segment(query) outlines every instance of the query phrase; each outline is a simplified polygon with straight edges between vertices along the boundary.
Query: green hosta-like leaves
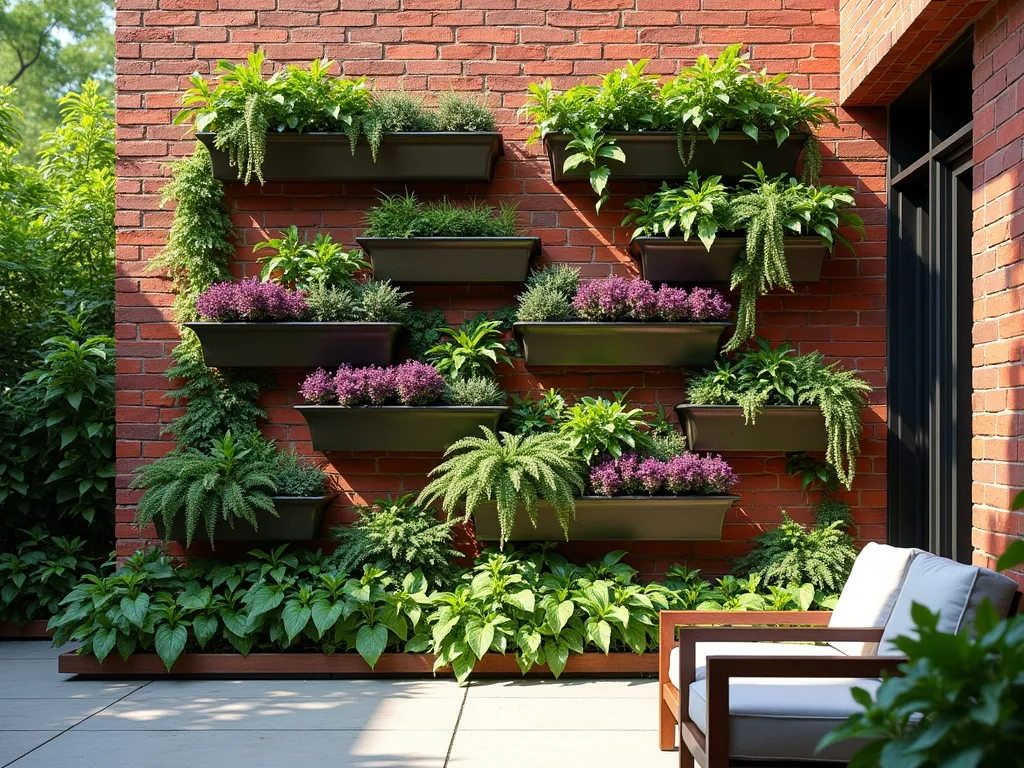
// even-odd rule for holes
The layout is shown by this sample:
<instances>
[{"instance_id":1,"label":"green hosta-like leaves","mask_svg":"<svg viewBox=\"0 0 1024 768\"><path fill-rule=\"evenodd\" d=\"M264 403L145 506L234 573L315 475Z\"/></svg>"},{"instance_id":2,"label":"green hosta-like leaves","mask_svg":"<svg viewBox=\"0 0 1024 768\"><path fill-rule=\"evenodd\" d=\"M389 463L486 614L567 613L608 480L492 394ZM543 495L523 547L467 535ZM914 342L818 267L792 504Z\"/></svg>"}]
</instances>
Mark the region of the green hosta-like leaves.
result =
<instances>
[{"instance_id":1,"label":"green hosta-like leaves","mask_svg":"<svg viewBox=\"0 0 1024 768\"><path fill-rule=\"evenodd\" d=\"M289 601L285 606L282 614L282 618L289 641L291 641L303 631L311 618L311 608L296 601Z\"/></svg>"},{"instance_id":2,"label":"green hosta-like leaves","mask_svg":"<svg viewBox=\"0 0 1024 768\"><path fill-rule=\"evenodd\" d=\"M215 636L219 627L219 622L217 616L204 616L200 615L195 617L192 621L193 632L197 641L201 648L205 648L206 644Z\"/></svg>"},{"instance_id":3,"label":"green hosta-like leaves","mask_svg":"<svg viewBox=\"0 0 1024 768\"><path fill-rule=\"evenodd\" d=\"M168 673L183 651L187 642L188 632L186 626L180 624L173 627L168 624L162 624L156 628L155 637L155 649L157 654L165 664Z\"/></svg>"},{"instance_id":4,"label":"green hosta-like leaves","mask_svg":"<svg viewBox=\"0 0 1024 768\"><path fill-rule=\"evenodd\" d=\"M345 606L342 601L332 602L327 599L320 599L313 603L311 610L311 617L318 633L323 636L336 624L343 614Z\"/></svg>"},{"instance_id":5,"label":"green hosta-like leaves","mask_svg":"<svg viewBox=\"0 0 1024 768\"><path fill-rule=\"evenodd\" d=\"M372 625L365 625L360 628L356 636L356 649L372 670L387 646L388 636L388 629L382 622Z\"/></svg>"},{"instance_id":6,"label":"green hosta-like leaves","mask_svg":"<svg viewBox=\"0 0 1024 768\"><path fill-rule=\"evenodd\" d=\"M150 599L149 595L145 593L141 593L134 599L128 596L123 597L120 603L121 612L132 624L138 627L143 627L150 604Z\"/></svg>"},{"instance_id":7,"label":"green hosta-like leaves","mask_svg":"<svg viewBox=\"0 0 1024 768\"><path fill-rule=\"evenodd\" d=\"M114 626L109 628L100 628L92 635L92 652L101 663L110 653L115 648L118 632Z\"/></svg>"}]
</instances>

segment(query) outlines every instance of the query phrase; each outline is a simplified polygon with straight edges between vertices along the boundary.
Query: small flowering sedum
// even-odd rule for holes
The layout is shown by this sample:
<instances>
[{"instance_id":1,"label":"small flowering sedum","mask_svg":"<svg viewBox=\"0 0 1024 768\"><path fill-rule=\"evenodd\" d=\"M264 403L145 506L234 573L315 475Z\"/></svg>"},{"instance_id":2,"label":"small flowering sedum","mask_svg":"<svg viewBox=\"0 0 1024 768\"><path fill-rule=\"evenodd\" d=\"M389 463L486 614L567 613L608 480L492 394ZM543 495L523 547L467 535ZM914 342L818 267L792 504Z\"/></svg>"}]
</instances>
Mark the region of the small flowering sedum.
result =
<instances>
[{"instance_id":1,"label":"small flowering sedum","mask_svg":"<svg viewBox=\"0 0 1024 768\"><path fill-rule=\"evenodd\" d=\"M343 364L333 376L324 369L319 369L306 377L299 389L307 403L319 405L361 406L366 405L394 405L423 406L440 403L445 393L445 380L433 366L416 361L409 361L396 366L384 367L371 366L358 369Z\"/></svg>"},{"instance_id":2,"label":"small flowering sedum","mask_svg":"<svg viewBox=\"0 0 1024 768\"><path fill-rule=\"evenodd\" d=\"M225 322L243 322L299 320L308 310L303 291L291 291L275 283L262 283L255 278L234 282L215 283L196 299L196 310L203 320Z\"/></svg>"},{"instance_id":3,"label":"small flowering sedum","mask_svg":"<svg viewBox=\"0 0 1024 768\"><path fill-rule=\"evenodd\" d=\"M629 451L617 459L608 457L591 467L589 479L591 488L595 494L603 496L626 495L723 495L729 493L739 480L729 465L718 455L701 456L695 453L685 453L664 461L654 458L643 458Z\"/></svg>"},{"instance_id":4,"label":"small flowering sedum","mask_svg":"<svg viewBox=\"0 0 1024 768\"><path fill-rule=\"evenodd\" d=\"M726 320L732 308L722 294L713 289L697 287L690 291L663 285L657 291L647 280L615 277L585 283L580 286L572 301L573 308L581 319L594 322L637 321L702 322Z\"/></svg>"}]
</instances>

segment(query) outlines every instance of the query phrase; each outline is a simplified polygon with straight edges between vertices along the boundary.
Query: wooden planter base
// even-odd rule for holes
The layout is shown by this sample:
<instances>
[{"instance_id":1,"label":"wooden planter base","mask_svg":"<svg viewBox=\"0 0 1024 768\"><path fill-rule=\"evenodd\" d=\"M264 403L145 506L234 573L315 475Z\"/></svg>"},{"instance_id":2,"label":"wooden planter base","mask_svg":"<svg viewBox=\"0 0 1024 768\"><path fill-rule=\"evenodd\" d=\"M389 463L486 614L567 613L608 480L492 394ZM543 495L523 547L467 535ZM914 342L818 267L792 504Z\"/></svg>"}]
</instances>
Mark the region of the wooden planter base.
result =
<instances>
[{"instance_id":1,"label":"wooden planter base","mask_svg":"<svg viewBox=\"0 0 1024 768\"><path fill-rule=\"evenodd\" d=\"M115 652L101 664L92 656L69 652L58 656L59 673L96 677L221 677L225 676L274 677L281 676L342 678L413 677L431 677L435 657L430 654L384 653L372 671L358 654L350 653L328 655L316 653L262 653L245 656L238 654L184 654L177 660L172 673L167 673L162 661L154 653L138 653L123 661ZM571 655L562 675L588 675L598 677L638 677L657 675L658 653L614 653L607 655L597 652ZM472 677L496 677L519 678L522 674L514 655L489 654L475 666ZM551 677L550 670L545 665L532 668L527 677ZM451 669L446 667L438 671L438 676L451 676Z\"/></svg>"},{"instance_id":2,"label":"wooden planter base","mask_svg":"<svg viewBox=\"0 0 1024 768\"><path fill-rule=\"evenodd\" d=\"M23 640L47 640L52 637L53 632L47 630L48 620L33 620L23 624L7 623L0 623L0 639Z\"/></svg>"}]
</instances>

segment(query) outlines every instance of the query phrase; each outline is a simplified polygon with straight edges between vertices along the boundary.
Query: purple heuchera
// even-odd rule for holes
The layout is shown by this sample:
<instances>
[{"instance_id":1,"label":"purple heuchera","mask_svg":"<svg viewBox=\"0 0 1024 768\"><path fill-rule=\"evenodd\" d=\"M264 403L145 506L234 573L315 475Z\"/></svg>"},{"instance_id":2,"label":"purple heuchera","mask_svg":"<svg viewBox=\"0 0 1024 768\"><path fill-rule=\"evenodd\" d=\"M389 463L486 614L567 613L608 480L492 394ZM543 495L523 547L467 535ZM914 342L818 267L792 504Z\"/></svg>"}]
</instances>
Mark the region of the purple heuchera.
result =
<instances>
[{"instance_id":1,"label":"purple heuchera","mask_svg":"<svg viewBox=\"0 0 1024 768\"><path fill-rule=\"evenodd\" d=\"M573 301L573 306L583 319L591 321L614 321L624 319L629 313L628 296L630 281L621 277L586 282L580 286Z\"/></svg>"},{"instance_id":2,"label":"purple heuchera","mask_svg":"<svg viewBox=\"0 0 1024 768\"><path fill-rule=\"evenodd\" d=\"M445 390L445 383L444 379L434 366L417 361L409 361L395 367L395 380L399 399L404 405L417 406L429 405L436 402L442 397Z\"/></svg>"},{"instance_id":3,"label":"purple heuchera","mask_svg":"<svg viewBox=\"0 0 1024 768\"><path fill-rule=\"evenodd\" d=\"M692 290L689 295L690 318L695 322L726 320L732 308L722 294L714 289L697 287Z\"/></svg>"},{"instance_id":4,"label":"purple heuchera","mask_svg":"<svg viewBox=\"0 0 1024 768\"><path fill-rule=\"evenodd\" d=\"M690 307L686 290L662 284L657 293L656 299L657 303L657 313L660 318L668 322L683 322L690 319Z\"/></svg>"},{"instance_id":5,"label":"purple heuchera","mask_svg":"<svg viewBox=\"0 0 1024 768\"><path fill-rule=\"evenodd\" d=\"M335 377L323 368L319 368L304 379L300 388L300 393L307 402L318 405L327 405L337 402L337 394L335 390Z\"/></svg>"},{"instance_id":6,"label":"purple heuchera","mask_svg":"<svg viewBox=\"0 0 1024 768\"><path fill-rule=\"evenodd\" d=\"M657 295L651 283L645 280L636 279L630 282L627 291L627 299L630 314L633 319L641 321L653 319L658 315L658 306Z\"/></svg>"},{"instance_id":7,"label":"purple heuchera","mask_svg":"<svg viewBox=\"0 0 1024 768\"><path fill-rule=\"evenodd\" d=\"M350 366L346 365L339 368L335 377L335 387L338 403L344 406L355 406L363 403L367 400L365 369L354 369Z\"/></svg>"},{"instance_id":8,"label":"purple heuchera","mask_svg":"<svg viewBox=\"0 0 1024 768\"><path fill-rule=\"evenodd\" d=\"M738 478L726 462L719 456L702 457L694 452L676 456L666 462L653 458L641 459L634 453L624 453L620 459L606 458L593 466L590 473L590 485L594 493L605 496L642 494L687 495L722 495L727 493L738 483Z\"/></svg>"},{"instance_id":9,"label":"purple heuchera","mask_svg":"<svg viewBox=\"0 0 1024 768\"><path fill-rule=\"evenodd\" d=\"M299 319L308 309L303 291L291 291L275 283L262 283L256 277L235 283L216 283L196 299L196 309L204 319L228 322L282 321Z\"/></svg>"},{"instance_id":10,"label":"purple heuchera","mask_svg":"<svg viewBox=\"0 0 1024 768\"><path fill-rule=\"evenodd\" d=\"M398 393L396 371L395 367L381 368L373 366L362 369L364 378L366 395L372 405L386 405L397 399Z\"/></svg>"}]
</instances>

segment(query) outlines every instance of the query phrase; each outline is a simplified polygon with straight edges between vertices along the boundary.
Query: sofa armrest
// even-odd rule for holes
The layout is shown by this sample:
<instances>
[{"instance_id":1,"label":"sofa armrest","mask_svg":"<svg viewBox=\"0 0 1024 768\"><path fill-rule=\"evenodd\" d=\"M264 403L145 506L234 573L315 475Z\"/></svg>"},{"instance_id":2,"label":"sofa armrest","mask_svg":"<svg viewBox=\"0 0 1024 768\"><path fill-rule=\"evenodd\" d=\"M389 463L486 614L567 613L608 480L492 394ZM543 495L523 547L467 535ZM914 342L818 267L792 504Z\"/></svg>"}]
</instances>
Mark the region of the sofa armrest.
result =
<instances>
[{"instance_id":1,"label":"sofa armrest","mask_svg":"<svg viewBox=\"0 0 1024 768\"><path fill-rule=\"evenodd\" d=\"M807 656L763 657L723 655L708 657L706 683L707 711L704 735L704 747L707 758L706 768L728 768L730 738L729 695L730 679L738 677L786 678L877 678L886 673L893 675L901 674L900 666L909 660L903 656ZM864 630L846 630L855 634Z\"/></svg>"}]
</instances>

